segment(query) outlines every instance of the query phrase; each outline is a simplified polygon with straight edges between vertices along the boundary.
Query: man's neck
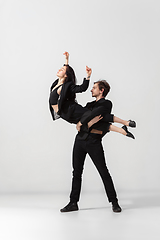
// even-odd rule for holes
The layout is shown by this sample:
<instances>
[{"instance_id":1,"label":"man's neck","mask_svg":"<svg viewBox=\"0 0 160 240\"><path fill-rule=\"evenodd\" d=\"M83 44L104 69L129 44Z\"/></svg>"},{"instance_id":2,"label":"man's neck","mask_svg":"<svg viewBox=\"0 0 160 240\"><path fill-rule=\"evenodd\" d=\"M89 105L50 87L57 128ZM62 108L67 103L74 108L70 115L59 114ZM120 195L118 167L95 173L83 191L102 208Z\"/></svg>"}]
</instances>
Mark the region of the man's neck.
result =
<instances>
[{"instance_id":1,"label":"man's neck","mask_svg":"<svg viewBox=\"0 0 160 240\"><path fill-rule=\"evenodd\" d=\"M97 97L96 98L96 102L103 98L104 100L104 97L103 96L99 96Z\"/></svg>"}]
</instances>

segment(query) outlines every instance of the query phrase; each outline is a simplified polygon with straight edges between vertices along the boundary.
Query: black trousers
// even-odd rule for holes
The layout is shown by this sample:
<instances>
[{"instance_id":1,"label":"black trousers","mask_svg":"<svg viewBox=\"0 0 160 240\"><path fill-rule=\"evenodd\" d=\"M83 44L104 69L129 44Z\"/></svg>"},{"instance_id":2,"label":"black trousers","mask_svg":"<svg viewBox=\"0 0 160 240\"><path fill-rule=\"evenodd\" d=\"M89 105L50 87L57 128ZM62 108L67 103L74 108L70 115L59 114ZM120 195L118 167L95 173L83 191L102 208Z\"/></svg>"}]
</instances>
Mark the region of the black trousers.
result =
<instances>
[{"instance_id":1,"label":"black trousers","mask_svg":"<svg viewBox=\"0 0 160 240\"><path fill-rule=\"evenodd\" d=\"M88 109L81 106L80 104L74 103L74 104L66 108L64 103L63 110L60 115L63 119L71 123L77 124L80 120L82 124L86 124L88 122L96 116L101 115L103 116L103 121L108 122L114 122L113 118L114 116L113 114L107 113L105 107L101 106L99 106L91 111L91 110Z\"/></svg>"},{"instance_id":2,"label":"black trousers","mask_svg":"<svg viewBox=\"0 0 160 240\"><path fill-rule=\"evenodd\" d=\"M102 146L101 139L94 139L90 134L86 140L79 140L76 135L76 137L73 150L73 172L72 187L70 197L70 201L73 202L77 202L79 201L81 188L82 176L83 168L86 155L88 153L92 160L100 175L104 185L105 189L109 202L112 202L117 201L117 197L113 182L109 172L106 165L103 148Z\"/></svg>"}]
</instances>

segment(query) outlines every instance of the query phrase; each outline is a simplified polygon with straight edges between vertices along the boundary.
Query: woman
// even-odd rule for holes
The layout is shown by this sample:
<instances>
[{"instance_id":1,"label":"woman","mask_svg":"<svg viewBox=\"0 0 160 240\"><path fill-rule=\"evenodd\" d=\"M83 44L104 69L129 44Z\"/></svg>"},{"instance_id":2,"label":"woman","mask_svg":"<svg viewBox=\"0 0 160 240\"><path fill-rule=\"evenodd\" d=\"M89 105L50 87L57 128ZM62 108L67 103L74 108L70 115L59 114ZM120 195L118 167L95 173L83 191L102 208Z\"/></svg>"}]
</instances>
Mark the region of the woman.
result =
<instances>
[{"instance_id":1,"label":"woman","mask_svg":"<svg viewBox=\"0 0 160 240\"><path fill-rule=\"evenodd\" d=\"M50 96L49 100L50 108L53 120L60 118L60 117L69 122L77 124L80 120L80 125L88 123L88 127L91 123L89 123L91 119L100 114L104 113L103 107L100 107L95 110L91 111L85 108L84 108L75 101L76 93L86 91L89 85L89 82L92 71L91 68L86 67L87 79L86 77L81 85L76 85L76 79L74 71L68 64L69 56L68 52L65 52L64 54L66 58L66 62L62 68L57 72L58 79L52 84L50 91ZM135 126L135 122L130 120L131 121L125 121L114 116L114 122L122 123L122 124L126 125L125 127L121 128L116 127L111 125L109 129L111 131L115 131L132 138L134 138L133 134L127 130L126 126L136 127ZM113 119L113 114L104 114L104 122L111 122L111 119ZM92 123L100 120L102 117L100 118L95 118Z\"/></svg>"},{"instance_id":2,"label":"woman","mask_svg":"<svg viewBox=\"0 0 160 240\"><path fill-rule=\"evenodd\" d=\"M71 123L76 123L81 119L78 117L78 120L76 114L77 112L78 116L83 114L85 111L81 105L77 104L75 100L76 96L75 94L77 93L86 91L89 85L90 76L92 71L91 72L91 68L86 67L87 78L84 78L83 83L80 85L76 85L76 79L74 71L68 64L68 61L69 55L66 51L64 54L66 57L66 63L57 73L58 78L52 85L50 91L50 96L49 101L50 109L52 116L53 120L55 120L60 117ZM73 114L74 111L74 116Z\"/></svg>"}]
</instances>

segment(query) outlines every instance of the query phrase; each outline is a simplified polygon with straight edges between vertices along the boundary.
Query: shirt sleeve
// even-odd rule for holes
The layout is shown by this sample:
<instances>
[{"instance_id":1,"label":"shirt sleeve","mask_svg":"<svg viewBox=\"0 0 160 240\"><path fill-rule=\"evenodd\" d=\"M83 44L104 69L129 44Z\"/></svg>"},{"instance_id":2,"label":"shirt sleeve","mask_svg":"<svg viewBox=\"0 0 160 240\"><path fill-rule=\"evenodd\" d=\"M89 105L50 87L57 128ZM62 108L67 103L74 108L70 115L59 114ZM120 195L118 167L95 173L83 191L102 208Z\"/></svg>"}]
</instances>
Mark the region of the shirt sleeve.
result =
<instances>
[{"instance_id":1,"label":"shirt sleeve","mask_svg":"<svg viewBox=\"0 0 160 240\"><path fill-rule=\"evenodd\" d=\"M83 83L80 85L74 85L74 84L70 86L70 92L73 93L79 93L83 92L87 90L89 85L89 80L86 80L84 77Z\"/></svg>"}]
</instances>

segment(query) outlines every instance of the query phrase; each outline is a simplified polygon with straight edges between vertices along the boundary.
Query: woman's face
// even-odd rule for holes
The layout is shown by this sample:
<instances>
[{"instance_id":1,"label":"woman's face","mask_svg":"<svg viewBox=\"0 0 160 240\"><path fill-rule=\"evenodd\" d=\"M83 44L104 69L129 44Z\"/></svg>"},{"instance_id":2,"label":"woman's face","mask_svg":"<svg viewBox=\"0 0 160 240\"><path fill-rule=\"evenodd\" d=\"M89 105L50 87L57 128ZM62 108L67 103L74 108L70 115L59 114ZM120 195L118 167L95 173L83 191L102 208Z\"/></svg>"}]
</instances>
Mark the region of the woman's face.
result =
<instances>
[{"instance_id":1,"label":"woman's face","mask_svg":"<svg viewBox=\"0 0 160 240\"><path fill-rule=\"evenodd\" d=\"M63 66L62 68L58 70L57 75L58 77L62 78L67 77L66 74L66 66Z\"/></svg>"}]
</instances>

